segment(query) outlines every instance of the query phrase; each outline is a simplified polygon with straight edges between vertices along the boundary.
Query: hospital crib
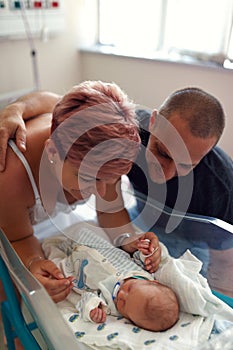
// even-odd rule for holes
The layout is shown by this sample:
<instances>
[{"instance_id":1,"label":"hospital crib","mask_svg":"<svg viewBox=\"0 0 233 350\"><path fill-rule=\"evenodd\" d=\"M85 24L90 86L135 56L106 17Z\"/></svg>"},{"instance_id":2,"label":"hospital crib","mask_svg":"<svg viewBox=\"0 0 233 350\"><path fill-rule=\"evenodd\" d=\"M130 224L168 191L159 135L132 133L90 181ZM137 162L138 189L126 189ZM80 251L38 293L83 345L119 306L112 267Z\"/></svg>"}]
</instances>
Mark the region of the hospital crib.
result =
<instances>
[{"instance_id":1,"label":"hospital crib","mask_svg":"<svg viewBox=\"0 0 233 350\"><path fill-rule=\"evenodd\" d=\"M64 321L56 306L52 301L45 290L40 284L23 265L4 234L0 229L0 275L7 298L1 305L2 317L9 350L14 350L14 336L19 337L25 349L30 350L45 348L58 350L89 349L86 345L79 342ZM154 202L148 202L145 214L140 215L134 220L135 224L143 230L153 230L158 235L160 240L166 244L172 256L179 257L187 247L203 262L203 274L207 278L213 293L233 307L233 226L213 218L190 215L183 217L182 213L172 213L164 207L161 211L161 206ZM233 326L219 334L214 340L201 345L197 349L203 350L220 349L233 350ZM32 322L25 321L21 306L17 297L18 292L30 315ZM148 224L147 215L159 218L155 226ZM169 220L173 220L173 230L168 232L167 225ZM82 206L83 213L90 212L90 208L87 203ZM39 331L43 347L38 340L38 336L34 337L35 330ZM137 198L139 205L145 206L143 198ZM96 219L93 213L90 219ZM88 215L84 215L83 219L87 219Z\"/></svg>"},{"instance_id":2,"label":"hospital crib","mask_svg":"<svg viewBox=\"0 0 233 350\"><path fill-rule=\"evenodd\" d=\"M190 214L188 213L184 214L178 211L172 211L154 200L150 199L146 201L138 194L135 196L136 200L137 214L135 218L135 208L132 212L131 219L136 226L141 228L143 232L150 231L155 232L160 241L164 243L173 257L178 258L188 249L204 264L201 272L208 280L209 284L212 289L214 294L217 295L233 308L233 225L218 219L211 217Z\"/></svg>"}]
</instances>

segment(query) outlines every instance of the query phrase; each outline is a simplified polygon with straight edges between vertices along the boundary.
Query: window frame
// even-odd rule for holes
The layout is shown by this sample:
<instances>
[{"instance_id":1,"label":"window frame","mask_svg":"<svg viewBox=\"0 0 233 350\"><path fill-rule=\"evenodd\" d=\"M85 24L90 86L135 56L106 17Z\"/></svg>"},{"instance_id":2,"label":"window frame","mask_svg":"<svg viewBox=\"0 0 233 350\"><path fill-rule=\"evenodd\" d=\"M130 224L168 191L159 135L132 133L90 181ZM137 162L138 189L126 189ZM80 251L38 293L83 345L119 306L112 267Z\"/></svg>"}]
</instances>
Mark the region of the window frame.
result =
<instances>
[{"instance_id":1,"label":"window frame","mask_svg":"<svg viewBox=\"0 0 233 350\"><path fill-rule=\"evenodd\" d=\"M158 58L164 60L181 62L194 64L220 67L233 69L233 12L232 10L232 18L228 36L227 50L227 54L222 54L214 55L207 52L203 52L197 53L190 50L174 50L173 52L169 52L164 48L166 27L167 6L169 5L169 0L161 0L161 17L160 34L159 39L156 46L150 53L146 53L139 54L132 51L130 54L130 51L126 52L124 48L120 48L113 44L107 45L102 42L100 37L101 33L101 25L100 21L101 11L101 2L104 0L97 0L97 14L98 20L97 37L96 46L98 46L102 52L113 53L125 56L134 57L150 58L154 59ZM229 52L232 56L232 57L229 57ZM143 4L146 3L142 0Z\"/></svg>"}]
</instances>

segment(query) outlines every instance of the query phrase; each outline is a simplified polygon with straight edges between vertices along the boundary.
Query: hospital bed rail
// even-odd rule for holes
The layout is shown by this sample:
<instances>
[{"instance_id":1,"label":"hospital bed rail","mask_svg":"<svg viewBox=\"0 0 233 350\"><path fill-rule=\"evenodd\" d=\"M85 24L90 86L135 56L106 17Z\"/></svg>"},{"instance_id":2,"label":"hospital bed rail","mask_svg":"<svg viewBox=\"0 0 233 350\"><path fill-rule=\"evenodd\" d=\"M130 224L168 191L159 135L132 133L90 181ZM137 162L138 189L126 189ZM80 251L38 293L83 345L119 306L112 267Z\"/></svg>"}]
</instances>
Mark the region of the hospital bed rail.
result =
<instances>
[{"instance_id":1,"label":"hospital bed rail","mask_svg":"<svg viewBox=\"0 0 233 350\"><path fill-rule=\"evenodd\" d=\"M63 319L58 309L43 287L26 268L21 261L2 230L0 228L0 278L3 284L4 290L6 294L6 299L1 304L1 309L4 328L5 333L9 350L15 350L14 338L18 337L23 345L25 350L39 350L41 347L34 337L32 333L37 327L45 343L48 350L62 350L66 349L73 350L81 349L81 345L79 345L77 340ZM21 310L21 304L17 296L14 285L19 293L25 305L32 317L33 322L27 323Z\"/></svg>"},{"instance_id":2,"label":"hospital bed rail","mask_svg":"<svg viewBox=\"0 0 233 350\"><path fill-rule=\"evenodd\" d=\"M142 215L138 214L138 219L134 221L142 230L153 230L172 252L175 257L181 255L185 249L194 248L193 254L206 252L203 256L203 265L206 265L203 273L207 278L214 293L231 306L233 306L233 247L233 226L211 217L201 217L196 215L179 213L180 212L172 213L167 208L163 208L157 203L150 201L148 205L148 211ZM76 339L63 319L55 304L52 301L45 290L24 266L7 239L3 231L0 230L0 259L1 263L0 278L4 280L4 274L2 274L2 265L5 272L10 275L20 293L23 300L30 312L35 323L22 327L27 327L30 333L36 324L44 339L48 349L64 350L66 348L70 350L87 348ZM230 344L233 334L233 327L216 336L215 340L206 343L197 348L201 350L210 349L212 350L225 349L225 344ZM88 217L93 217L96 221L94 205L86 203L77 208L77 212L88 212ZM166 224L171 216L178 218L179 223L172 232L166 233ZM15 308L10 305L11 308L8 313L8 317L11 326L17 332L15 325L17 321L13 318L16 308L20 314L22 312L20 307ZM219 260L221 262L220 271L216 282L211 274L218 264ZM25 348L32 350L38 349L38 343L30 347L25 340L24 344ZM154 217L159 219L152 224L147 215ZM137 198L138 201L143 205L143 198ZM7 294L7 303L12 295ZM202 260L202 254L196 256ZM18 335L22 341L21 333L18 332ZM10 334L12 340L15 334ZM181 249L179 249L179 242L181 242ZM230 350L232 348L226 347L226 350ZM209 252L211 252L211 258L210 260ZM10 280L9 276L5 279ZM11 350L15 348L8 347Z\"/></svg>"}]
</instances>

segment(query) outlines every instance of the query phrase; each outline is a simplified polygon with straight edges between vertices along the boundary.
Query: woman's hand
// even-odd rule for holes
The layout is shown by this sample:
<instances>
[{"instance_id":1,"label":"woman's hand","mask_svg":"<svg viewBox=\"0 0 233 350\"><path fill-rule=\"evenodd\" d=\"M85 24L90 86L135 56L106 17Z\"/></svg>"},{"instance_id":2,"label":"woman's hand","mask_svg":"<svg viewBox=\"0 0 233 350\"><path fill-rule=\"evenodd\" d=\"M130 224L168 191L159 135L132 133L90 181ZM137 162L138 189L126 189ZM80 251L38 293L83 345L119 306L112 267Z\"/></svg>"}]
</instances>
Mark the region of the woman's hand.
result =
<instances>
[{"instance_id":1,"label":"woman's hand","mask_svg":"<svg viewBox=\"0 0 233 350\"><path fill-rule=\"evenodd\" d=\"M30 271L36 278L45 288L55 303L59 302L65 299L70 292L73 286L72 280L75 278L71 277L65 278L61 271L59 269L52 261L48 260L35 260L30 266Z\"/></svg>"}]
</instances>

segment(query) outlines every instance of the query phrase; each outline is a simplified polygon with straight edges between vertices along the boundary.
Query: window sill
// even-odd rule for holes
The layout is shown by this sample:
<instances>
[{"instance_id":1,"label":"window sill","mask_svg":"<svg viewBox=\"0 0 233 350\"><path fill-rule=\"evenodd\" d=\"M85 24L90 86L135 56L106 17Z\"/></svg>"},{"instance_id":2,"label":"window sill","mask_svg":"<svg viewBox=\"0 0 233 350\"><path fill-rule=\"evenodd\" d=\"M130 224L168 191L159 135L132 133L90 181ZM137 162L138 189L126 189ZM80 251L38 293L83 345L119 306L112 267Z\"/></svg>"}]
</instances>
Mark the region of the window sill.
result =
<instances>
[{"instance_id":1,"label":"window sill","mask_svg":"<svg viewBox=\"0 0 233 350\"><path fill-rule=\"evenodd\" d=\"M98 45L88 46L89 47L81 46L79 49L80 52L94 53L106 55L110 55L122 57L150 60L160 62L165 62L179 64L184 64L201 67L208 68L228 70L233 70L233 63L228 60L225 61L223 65L219 63L198 59L187 55L183 55L176 53L170 54L156 51L158 52L144 53L144 54L130 50L117 48L110 46Z\"/></svg>"}]
</instances>

